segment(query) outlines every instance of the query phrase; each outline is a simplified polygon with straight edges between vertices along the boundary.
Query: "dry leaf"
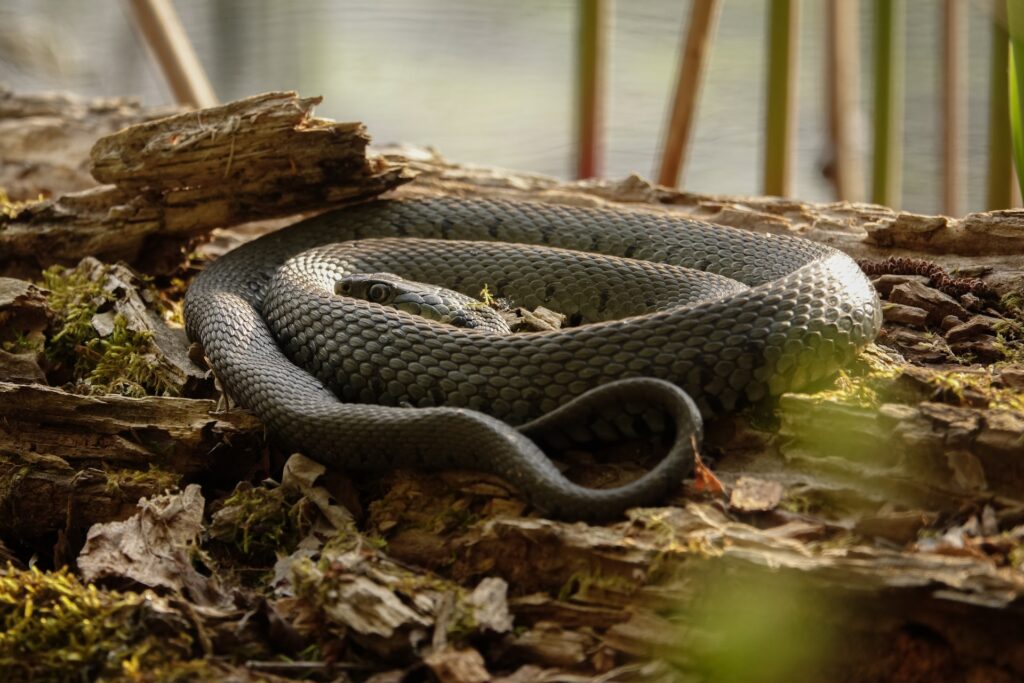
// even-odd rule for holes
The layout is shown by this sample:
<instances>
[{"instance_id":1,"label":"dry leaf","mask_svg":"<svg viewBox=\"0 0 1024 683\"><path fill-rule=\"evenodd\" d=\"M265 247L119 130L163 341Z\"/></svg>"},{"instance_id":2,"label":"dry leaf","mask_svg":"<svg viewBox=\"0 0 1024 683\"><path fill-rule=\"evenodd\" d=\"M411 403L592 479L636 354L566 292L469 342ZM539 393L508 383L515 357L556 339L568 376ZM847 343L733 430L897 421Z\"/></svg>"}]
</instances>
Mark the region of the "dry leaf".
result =
<instances>
[{"instance_id":1,"label":"dry leaf","mask_svg":"<svg viewBox=\"0 0 1024 683\"><path fill-rule=\"evenodd\" d=\"M78 558L78 565L84 581L122 580L177 593L200 605L227 605L228 597L220 591L215 579L202 576L193 565L194 550L202 529L202 517L205 502L198 485L192 484L180 493L162 495L139 501L139 512L125 521L97 524L90 528L85 545Z\"/></svg>"}]
</instances>

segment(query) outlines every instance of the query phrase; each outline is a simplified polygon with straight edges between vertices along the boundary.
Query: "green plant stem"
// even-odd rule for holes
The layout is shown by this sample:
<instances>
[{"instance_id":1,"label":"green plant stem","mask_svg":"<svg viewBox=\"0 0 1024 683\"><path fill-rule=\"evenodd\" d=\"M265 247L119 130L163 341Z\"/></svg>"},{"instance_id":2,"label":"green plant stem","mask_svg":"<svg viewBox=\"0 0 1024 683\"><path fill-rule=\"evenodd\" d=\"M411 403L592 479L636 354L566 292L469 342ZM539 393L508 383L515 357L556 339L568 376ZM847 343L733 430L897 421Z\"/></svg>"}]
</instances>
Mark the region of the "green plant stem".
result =
<instances>
[{"instance_id":1,"label":"green plant stem","mask_svg":"<svg viewBox=\"0 0 1024 683\"><path fill-rule=\"evenodd\" d=\"M1007 0L1007 14L1010 44L1008 88L1009 114L1013 155L1017 170L1017 176L1022 195L1024 195L1024 98L1024 26L1024 0Z\"/></svg>"},{"instance_id":2,"label":"green plant stem","mask_svg":"<svg viewBox=\"0 0 1024 683\"><path fill-rule=\"evenodd\" d=\"M903 91L903 31L904 25L902 0L875 0L876 21L874 53L875 87L874 132L872 202L893 206L899 203L901 190Z\"/></svg>"},{"instance_id":3,"label":"green plant stem","mask_svg":"<svg viewBox=\"0 0 1024 683\"><path fill-rule=\"evenodd\" d=\"M771 0L770 9L768 71L764 170L764 194L769 195L784 196L789 194L790 163L792 134L795 117L795 109L798 0Z\"/></svg>"},{"instance_id":4,"label":"green plant stem","mask_svg":"<svg viewBox=\"0 0 1024 683\"><path fill-rule=\"evenodd\" d=\"M1008 91L1008 82L1009 34L999 15L992 23L992 30L990 64L990 93L987 186L985 208L989 210L1004 209L1011 205L1012 197L1012 168L1010 119L1007 114L1010 110Z\"/></svg>"},{"instance_id":5,"label":"green plant stem","mask_svg":"<svg viewBox=\"0 0 1024 683\"><path fill-rule=\"evenodd\" d=\"M577 177L582 179L600 175L602 163L602 143L605 46L610 0L578 0L579 13L577 71Z\"/></svg>"}]
</instances>

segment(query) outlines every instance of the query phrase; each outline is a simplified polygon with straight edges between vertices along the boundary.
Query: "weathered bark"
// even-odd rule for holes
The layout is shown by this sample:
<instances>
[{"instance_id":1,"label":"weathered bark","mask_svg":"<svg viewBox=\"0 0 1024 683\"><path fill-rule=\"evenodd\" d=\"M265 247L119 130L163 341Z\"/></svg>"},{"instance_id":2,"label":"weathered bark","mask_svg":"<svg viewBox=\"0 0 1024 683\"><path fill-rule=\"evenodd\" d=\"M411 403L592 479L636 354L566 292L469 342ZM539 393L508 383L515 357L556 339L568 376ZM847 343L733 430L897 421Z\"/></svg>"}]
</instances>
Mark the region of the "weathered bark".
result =
<instances>
[{"instance_id":1,"label":"weathered bark","mask_svg":"<svg viewBox=\"0 0 1024 683\"><path fill-rule=\"evenodd\" d=\"M107 463L144 469L154 464L182 474L194 474L216 466L218 462L230 465L241 454L262 448L263 429L255 418L239 409L219 413L213 400L161 397L132 398L118 395L82 396L50 387L0 382L0 453L59 457L68 461L88 464Z\"/></svg>"},{"instance_id":2,"label":"weathered bark","mask_svg":"<svg viewBox=\"0 0 1024 683\"><path fill-rule=\"evenodd\" d=\"M71 264L86 256L137 263L153 263L154 255L145 247L159 244L165 249L178 250L193 237L217 227L311 211L379 194L408 180L402 167L365 155L369 137L360 123L336 123L312 117L312 110L320 98L299 98L293 93L269 93L201 112L178 114L123 129L96 142L90 154L92 175L105 185L25 207L11 218L0 212L0 274L24 274L27 268L41 268L53 263Z\"/></svg>"},{"instance_id":3,"label":"weathered bark","mask_svg":"<svg viewBox=\"0 0 1024 683\"><path fill-rule=\"evenodd\" d=\"M152 496L195 477L241 478L261 461L264 446L262 425L242 410L217 414L215 401L165 397L79 396L55 388L0 382L0 505L5 512L0 517L0 535L17 546L52 555L58 564L72 561L92 524L123 518L132 512L140 497ZM60 543L52 545L59 531Z\"/></svg>"}]
</instances>

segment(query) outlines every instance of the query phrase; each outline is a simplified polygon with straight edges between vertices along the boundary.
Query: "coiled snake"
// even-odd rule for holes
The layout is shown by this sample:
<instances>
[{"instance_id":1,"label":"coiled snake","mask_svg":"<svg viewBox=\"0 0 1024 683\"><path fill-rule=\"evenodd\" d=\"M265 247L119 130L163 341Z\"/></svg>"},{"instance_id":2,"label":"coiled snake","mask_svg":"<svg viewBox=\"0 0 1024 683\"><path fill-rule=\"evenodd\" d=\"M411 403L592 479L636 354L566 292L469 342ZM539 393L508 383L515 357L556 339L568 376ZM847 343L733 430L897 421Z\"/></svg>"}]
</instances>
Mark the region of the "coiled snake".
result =
<instances>
[{"instance_id":1,"label":"coiled snake","mask_svg":"<svg viewBox=\"0 0 1024 683\"><path fill-rule=\"evenodd\" d=\"M228 394L263 420L271 432L325 464L378 469L401 466L466 467L494 472L517 486L541 511L567 517L608 518L630 506L652 503L672 489L692 469L692 445L700 435L700 416L721 413L830 375L876 336L881 323L880 305L870 283L850 258L831 248L791 236L751 233L652 211L585 208L527 202L440 198L378 201L324 214L255 240L221 257L196 278L186 296L185 315L190 338L199 342ZM542 305L566 314L577 327L504 336L444 325L368 301L335 294L335 283L350 273L392 273L476 296L484 286L527 307ZM676 433L673 447L655 468L635 481L611 490L575 485L561 474L536 443L560 444L670 429Z\"/></svg>"}]
</instances>

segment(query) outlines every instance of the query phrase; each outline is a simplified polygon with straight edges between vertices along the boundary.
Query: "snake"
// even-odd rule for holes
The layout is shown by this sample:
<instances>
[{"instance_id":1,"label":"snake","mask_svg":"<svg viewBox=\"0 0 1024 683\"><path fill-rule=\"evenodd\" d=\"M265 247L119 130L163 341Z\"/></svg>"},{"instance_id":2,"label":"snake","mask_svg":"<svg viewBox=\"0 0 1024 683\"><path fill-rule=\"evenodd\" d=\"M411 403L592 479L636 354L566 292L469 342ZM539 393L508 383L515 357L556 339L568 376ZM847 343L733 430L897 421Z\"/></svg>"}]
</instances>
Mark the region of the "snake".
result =
<instances>
[{"instance_id":1,"label":"snake","mask_svg":"<svg viewBox=\"0 0 1024 683\"><path fill-rule=\"evenodd\" d=\"M376 199L320 214L252 240L210 262L191 283L183 303L187 333L202 349L223 390L235 402L256 414L273 437L328 466L358 470L387 470L400 467L467 468L492 473L511 483L540 513L572 519L611 519L634 507L655 504L677 490L692 472L705 417L718 416L830 377L875 338L881 327L881 309L875 289L853 259L834 248L793 235L720 226L667 210L573 205L528 200L448 197ZM382 290L338 284L386 277L436 285L475 298L483 288L526 307L542 305L565 315L569 324L561 329L512 334L448 325L375 300ZM547 452L605 440L659 435L669 446L659 462L635 480L609 488L587 487L566 477Z\"/></svg>"}]
</instances>

